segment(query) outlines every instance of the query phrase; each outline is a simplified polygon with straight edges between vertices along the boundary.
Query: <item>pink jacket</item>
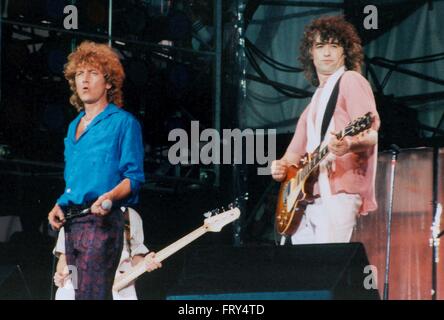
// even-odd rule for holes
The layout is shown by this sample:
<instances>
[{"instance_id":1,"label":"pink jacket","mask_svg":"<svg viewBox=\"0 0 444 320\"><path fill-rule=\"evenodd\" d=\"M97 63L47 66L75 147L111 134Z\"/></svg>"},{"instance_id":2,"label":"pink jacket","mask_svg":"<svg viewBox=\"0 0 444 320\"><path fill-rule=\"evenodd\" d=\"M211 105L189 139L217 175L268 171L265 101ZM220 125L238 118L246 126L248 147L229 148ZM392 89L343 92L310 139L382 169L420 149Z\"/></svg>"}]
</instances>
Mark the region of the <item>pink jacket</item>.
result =
<instances>
[{"instance_id":1,"label":"pink jacket","mask_svg":"<svg viewBox=\"0 0 444 320\"><path fill-rule=\"evenodd\" d=\"M341 157L336 157L335 164L335 170L330 173L330 185L332 194L342 193L341 192L360 195L362 199L361 214L365 214L369 212L377 209L377 203L375 197L375 183L377 151L377 145L365 152L357 153L348 153ZM360 73L353 71L346 71L342 77L339 90L338 100L334 114L335 128L336 131L342 130L349 123L357 118L362 116L368 112L372 112L375 116L372 128L378 131L380 123L372 90L367 80ZM312 104L316 105L317 101L312 100L308 107L303 112L297 124L296 131L290 144L287 150L301 156L306 153L307 135L306 125L308 110ZM318 193L318 189L315 185L315 193Z\"/></svg>"}]
</instances>

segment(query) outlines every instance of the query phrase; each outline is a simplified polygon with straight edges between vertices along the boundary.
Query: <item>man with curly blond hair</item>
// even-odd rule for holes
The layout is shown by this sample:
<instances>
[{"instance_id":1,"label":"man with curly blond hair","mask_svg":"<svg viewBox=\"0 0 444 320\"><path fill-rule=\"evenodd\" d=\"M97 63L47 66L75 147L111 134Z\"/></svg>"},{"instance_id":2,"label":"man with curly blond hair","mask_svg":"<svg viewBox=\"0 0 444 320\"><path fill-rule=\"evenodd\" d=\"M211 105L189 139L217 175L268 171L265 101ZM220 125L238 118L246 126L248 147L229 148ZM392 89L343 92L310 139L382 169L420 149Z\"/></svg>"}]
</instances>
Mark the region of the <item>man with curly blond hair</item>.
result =
<instances>
[{"instance_id":1,"label":"man with curly blond hair","mask_svg":"<svg viewBox=\"0 0 444 320\"><path fill-rule=\"evenodd\" d=\"M293 138L283 157L272 163L272 177L277 181L285 180L290 166L300 166L299 162L306 152L313 153L320 144L328 145L329 157L319 165L319 175L314 186L314 196L318 196L313 204L308 205L299 227L291 237L292 244L315 243L350 242L357 215L364 214L377 208L374 185L375 181L379 119L372 90L368 82L360 73L363 56L361 42L353 26L340 16L316 18L306 27L300 48L301 52L300 60L303 66L307 80L317 88L310 103L299 118ZM368 112L374 115L372 127L361 135L339 139L332 133L341 131L352 121ZM320 136L328 105L333 106L331 118L325 121L328 126L324 137Z\"/></svg>"},{"instance_id":2,"label":"man with curly blond hair","mask_svg":"<svg viewBox=\"0 0 444 320\"><path fill-rule=\"evenodd\" d=\"M144 182L142 137L140 124L131 114L123 110L122 86L125 75L117 54L107 45L85 41L69 56L64 72L72 92L70 102L80 113L70 124L65 142L65 189L48 215L48 219L53 228L60 229L63 224L65 231L65 245L67 265L72 266L77 277L75 296L76 300L91 299L108 299L112 297L111 289L123 246L124 222L121 206L130 206L137 203L140 186ZM113 203L112 208L104 203Z\"/></svg>"}]
</instances>

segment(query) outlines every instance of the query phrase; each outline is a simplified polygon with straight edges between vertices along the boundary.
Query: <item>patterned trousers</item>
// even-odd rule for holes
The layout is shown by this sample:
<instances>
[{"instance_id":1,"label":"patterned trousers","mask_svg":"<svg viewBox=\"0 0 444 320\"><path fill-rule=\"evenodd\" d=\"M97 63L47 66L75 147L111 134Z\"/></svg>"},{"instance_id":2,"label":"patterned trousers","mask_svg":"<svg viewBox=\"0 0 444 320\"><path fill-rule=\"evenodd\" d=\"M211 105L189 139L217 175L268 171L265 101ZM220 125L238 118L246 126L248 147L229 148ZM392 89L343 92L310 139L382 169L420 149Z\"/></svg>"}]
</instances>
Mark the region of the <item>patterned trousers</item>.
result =
<instances>
[{"instance_id":1,"label":"patterned trousers","mask_svg":"<svg viewBox=\"0 0 444 320\"><path fill-rule=\"evenodd\" d=\"M116 208L111 211L108 215L101 217L90 215L74 219L68 222L65 226L65 238L66 256L68 267L73 271L71 275L75 289L75 296L76 300L97 300L112 299L112 286L121 255L123 246L124 217L120 209Z\"/></svg>"}]
</instances>

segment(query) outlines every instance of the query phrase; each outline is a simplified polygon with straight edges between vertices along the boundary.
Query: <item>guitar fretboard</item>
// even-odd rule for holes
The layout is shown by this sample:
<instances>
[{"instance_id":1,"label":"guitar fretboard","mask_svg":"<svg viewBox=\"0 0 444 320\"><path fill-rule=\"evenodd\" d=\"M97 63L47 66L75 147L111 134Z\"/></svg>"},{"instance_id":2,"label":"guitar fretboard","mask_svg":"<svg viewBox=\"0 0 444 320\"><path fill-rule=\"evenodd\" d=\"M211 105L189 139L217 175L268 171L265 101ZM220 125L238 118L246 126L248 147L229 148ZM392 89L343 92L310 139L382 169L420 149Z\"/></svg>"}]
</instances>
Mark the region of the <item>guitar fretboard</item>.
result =
<instances>
[{"instance_id":1,"label":"guitar fretboard","mask_svg":"<svg viewBox=\"0 0 444 320\"><path fill-rule=\"evenodd\" d=\"M307 164L299 171L296 178L297 184L299 184L306 179L325 157L328 155L329 151L328 146L324 146L320 151L316 151L312 154L311 154ZM345 136L344 131L341 131L337 136L339 140L340 140Z\"/></svg>"},{"instance_id":2,"label":"guitar fretboard","mask_svg":"<svg viewBox=\"0 0 444 320\"><path fill-rule=\"evenodd\" d=\"M328 146L323 147L319 146L312 154L308 155L308 162L298 173L296 177L296 185L298 185L305 180L328 154L329 153ZM370 127L372 120L370 112L361 117L357 119L351 123L343 130L339 132L336 136L338 140L342 140L346 136L352 136ZM317 150L320 148L319 152Z\"/></svg>"}]
</instances>

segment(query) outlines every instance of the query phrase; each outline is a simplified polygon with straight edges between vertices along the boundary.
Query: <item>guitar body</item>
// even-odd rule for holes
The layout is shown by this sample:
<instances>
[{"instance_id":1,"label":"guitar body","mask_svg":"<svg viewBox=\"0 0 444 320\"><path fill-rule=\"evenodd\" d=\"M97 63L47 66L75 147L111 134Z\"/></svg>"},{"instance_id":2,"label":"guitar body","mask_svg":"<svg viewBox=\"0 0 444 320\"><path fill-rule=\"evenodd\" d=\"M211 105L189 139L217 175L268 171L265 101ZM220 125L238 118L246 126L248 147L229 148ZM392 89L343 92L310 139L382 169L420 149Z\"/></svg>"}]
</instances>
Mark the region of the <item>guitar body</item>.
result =
<instances>
[{"instance_id":1,"label":"guitar body","mask_svg":"<svg viewBox=\"0 0 444 320\"><path fill-rule=\"evenodd\" d=\"M313 194L314 184L316 183L319 171L318 169L314 170L311 174L298 185L296 179L298 172L303 169L304 160L301 160L299 167L291 166L288 170L286 180L282 182L280 187L275 215L276 219L276 228L278 233L284 236L290 236L294 234L300 225L303 215L308 204L312 204L316 198ZM305 155L302 159L306 159L309 155ZM289 197L293 197L296 195L295 201ZM294 206L290 204L294 202Z\"/></svg>"}]
</instances>

